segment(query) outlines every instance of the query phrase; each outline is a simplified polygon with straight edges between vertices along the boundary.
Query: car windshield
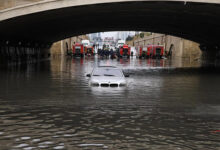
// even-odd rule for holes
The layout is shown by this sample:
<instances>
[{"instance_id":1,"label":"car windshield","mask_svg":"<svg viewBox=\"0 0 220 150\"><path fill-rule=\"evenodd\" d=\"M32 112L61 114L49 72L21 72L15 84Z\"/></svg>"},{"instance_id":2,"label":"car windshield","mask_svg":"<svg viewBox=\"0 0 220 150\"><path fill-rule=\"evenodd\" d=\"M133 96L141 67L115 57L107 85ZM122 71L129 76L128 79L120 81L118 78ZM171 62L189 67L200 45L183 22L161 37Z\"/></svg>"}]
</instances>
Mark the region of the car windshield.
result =
<instances>
[{"instance_id":1,"label":"car windshield","mask_svg":"<svg viewBox=\"0 0 220 150\"><path fill-rule=\"evenodd\" d=\"M123 43L118 43L119 46L123 46L125 44Z\"/></svg>"},{"instance_id":2,"label":"car windshield","mask_svg":"<svg viewBox=\"0 0 220 150\"><path fill-rule=\"evenodd\" d=\"M80 46L76 46L75 49L81 49L81 47Z\"/></svg>"},{"instance_id":3,"label":"car windshield","mask_svg":"<svg viewBox=\"0 0 220 150\"><path fill-rule=\"evenodd\" d=\"M143 51L147 51L147 48L145 47L144 46Z\"/></svg>"},{"instance_id":4,"label":"car windshield","mask_svg":"<svg viewBox=\"0 0 220 150\"><path fill-rule=\"evenodd\" d=\"M95 69L93 72L93 76L103 76L118 77L122 77L123 75L121 71L122 70L116 69L102 68L97 68L99 69Z\"/></svg>"}]
</instances>

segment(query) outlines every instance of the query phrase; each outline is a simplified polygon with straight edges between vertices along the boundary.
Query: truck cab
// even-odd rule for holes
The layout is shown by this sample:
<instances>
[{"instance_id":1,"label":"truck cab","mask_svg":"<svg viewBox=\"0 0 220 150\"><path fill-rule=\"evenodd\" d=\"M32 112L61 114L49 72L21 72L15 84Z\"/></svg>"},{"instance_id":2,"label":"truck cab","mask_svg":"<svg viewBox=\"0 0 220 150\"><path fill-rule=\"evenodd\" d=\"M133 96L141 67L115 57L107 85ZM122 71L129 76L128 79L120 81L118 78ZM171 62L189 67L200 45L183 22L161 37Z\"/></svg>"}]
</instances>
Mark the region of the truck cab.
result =
<instances>
[{"instance_id":1,"label":"truck cab","mask_svg":"<svg viewBox=\"0 0 220 150\"><path fill-rule=\"evenodd\" d=\"M74 44L76 45L73 45L72 51L73 50L72 52L74 57L78 56L83 57L84 57L84 46L82 44L78 43Z\"/></svg>"},{"instance_id":2,"label":"truck cab","mask_svg":"<svg viewBox=\"0 0 220 150\"><path fill-rule=\"evenodd\" d=\"M150 53L150 57L155 59L156 58L160 58L161 59L163 57L164 53L164 46L162 45L150 45L148 46L148 50Z\"/></svg>"},{"instance_id":3,"label":"truck cab","mask_svg":"<svg viewBox=\"0 0 220 150\"><path fill-rule=\"evenodd\" d=\"M125 44L125 40L120 40L117 42L116 49L118 49Z\"/></svg>"},{"instance_id":4,"label":"truck cab","mask_svg":"<svg viewBox=\"0 0 220 150\"><path fill-rule=\"evenodd\" d=\"M82 40L81 43L84 47L90 46L90 41L88 40Z\"/></svg>"},{"instance_id":5,"label":"truck cab","mask_svg":"<svg viewBox=\"0 0 220 150\"><path fill-rule=\"evenodd\" d=\"M131 48L127 45L122 45L124 46L120 46L119 50L119 54L118 54L120 58L125 57L130 58L131 54Z\"/></svg>"},{"instance_id":6,"label":"truck cab","mask_svg":"<svg viewBox=\"0 0 220 150\"><path fill-rule=\"evenodd\" d=\"M94 54L94 47L92 46L89 46L85 47L85 55L89 56L93 56Z\"/></svg>"}]
</instances>

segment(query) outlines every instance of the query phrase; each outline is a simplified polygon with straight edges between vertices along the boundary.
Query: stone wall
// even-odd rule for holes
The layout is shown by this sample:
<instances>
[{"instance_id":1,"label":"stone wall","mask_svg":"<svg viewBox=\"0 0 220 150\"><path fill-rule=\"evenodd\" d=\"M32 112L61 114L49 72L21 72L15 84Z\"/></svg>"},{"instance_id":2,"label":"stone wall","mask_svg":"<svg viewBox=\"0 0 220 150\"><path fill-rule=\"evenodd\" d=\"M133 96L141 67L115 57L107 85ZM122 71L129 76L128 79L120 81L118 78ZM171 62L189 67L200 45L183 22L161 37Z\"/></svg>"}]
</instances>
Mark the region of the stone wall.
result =
<instances>
[{"instance_id":1,"label":"stone wall","mask_svg":"<svg viewBox=\"0 0 220 150\"><path fill-rule=\"evenodd\" d=\"M188 40L184 40L183 44L184 46L183 50L184 48L183 54L184 56L191 59L192 60L200 59L202 56L202 52L200 48L199 49L199 44L194 42L192 42Z\"/></svg>"},{"instance_id":2,"label":"stone wall","mask_svg":"<svg viewBox=\"0 0 220 150\"><path fill-rule=\"evenodd\" d=\"M88 36L84 35L82 35L80 36L74 37L62 40L63 41L59 41L53 44L50 51L51 53L51 55L66 55L67 53L67 49L70 50L71 50L73 45L75 44L73 43L81 43L81 41L85 39L89 39Z\"/></svg>"},{"instance_id":3,"label":"stone wall","mask_svg":"<svg viewBox=\"0 0 220 150\"><path fill-rule=\"evenodd\" d=\"M50 51L51 55L60 55L61 53L61 41L54 43L51 48Z\"/></svg>"},{"instance_id":4,"label":"stone wall","mask_svg":"<svg viewBox=\"0 0 220 150\"><path fill-rule=\"evenodd\" d=\"M164 45L165 49L166 52L172 51L172 56L175 57L180 57L190 59L197 59L201 58L202 53L199 47L199 44L185 39L173 36L161 34L153 33L153 34L149 36L145 36L144 38L137 37L133 40L135 41L130 41L129 44L136 46L145 46L150 44L159 45Z\"/></svg>"}]
</instances>

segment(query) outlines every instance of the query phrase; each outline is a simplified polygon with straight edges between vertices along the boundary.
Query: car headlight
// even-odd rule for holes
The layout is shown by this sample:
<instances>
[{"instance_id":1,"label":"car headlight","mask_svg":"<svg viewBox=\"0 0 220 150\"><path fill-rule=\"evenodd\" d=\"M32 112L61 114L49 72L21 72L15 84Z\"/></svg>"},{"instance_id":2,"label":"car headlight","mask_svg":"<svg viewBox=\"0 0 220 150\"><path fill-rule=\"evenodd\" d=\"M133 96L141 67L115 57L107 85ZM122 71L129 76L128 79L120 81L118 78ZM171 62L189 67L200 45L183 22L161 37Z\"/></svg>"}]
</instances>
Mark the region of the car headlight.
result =
<instances>
[{"instance_id":1,"label":"car headlight","mask_svg":"<svg viewBox=\"0 0 220 150\"><path fill-rule=\"evenodd\" d=\"M91 82L91 85L94 86L99 86L99 83L97 82Z\"/></svg>"},{"instance_id":2,"label":"car headlight","mask_svg":"<svg viewBox=\"0 0 220 150\"><path fill-rule=\"evenodd\" d=\"M120 86L126 86L126 84L127 83L124 82L120 83Z\"/></svg>"}]
</instances>

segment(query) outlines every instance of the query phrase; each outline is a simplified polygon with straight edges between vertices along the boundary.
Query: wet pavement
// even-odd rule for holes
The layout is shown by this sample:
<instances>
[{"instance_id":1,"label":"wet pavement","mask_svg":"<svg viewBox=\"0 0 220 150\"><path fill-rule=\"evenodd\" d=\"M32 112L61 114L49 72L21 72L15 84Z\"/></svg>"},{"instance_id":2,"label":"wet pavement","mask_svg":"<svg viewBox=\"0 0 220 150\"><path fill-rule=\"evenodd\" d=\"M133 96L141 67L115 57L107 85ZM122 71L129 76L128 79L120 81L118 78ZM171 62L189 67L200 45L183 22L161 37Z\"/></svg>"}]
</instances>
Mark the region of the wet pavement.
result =
<instances>
[{"instance_id":1,"label":"wet pavement","mask_svg":"<svg viewBox=\"0 0 220 150\"><path fill-rule=\"evenodd\" d=\"M87 58L83 59L72 59L58 58L36 64L2 67L0 72L0 149L6 150L9 149L13 150L50 149L92 149L96 150L101 149L119 149L130 150L137 149L141 150L150 149L182 150L211 149L216 150L220 149L220 106L220 75L219 71L201 68L201 63L197 61L183 60L141 60L133 58L129 59L113 60ZM114 65L121 68L131 76L127 79L128 87L112 88L89 87L88 83L89 79L85 75L91 72L92 68L98 65Z\"/></svg>"}]
</instances>

